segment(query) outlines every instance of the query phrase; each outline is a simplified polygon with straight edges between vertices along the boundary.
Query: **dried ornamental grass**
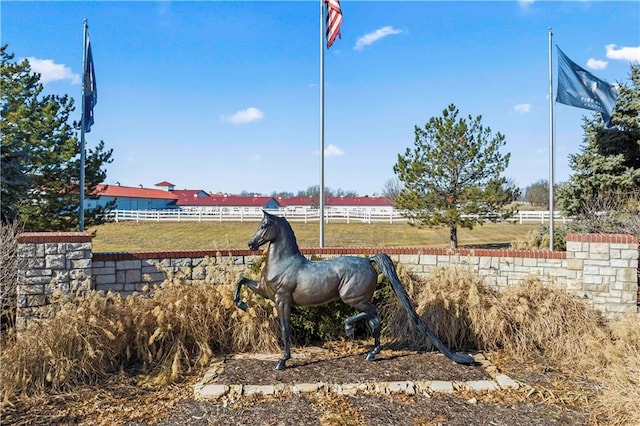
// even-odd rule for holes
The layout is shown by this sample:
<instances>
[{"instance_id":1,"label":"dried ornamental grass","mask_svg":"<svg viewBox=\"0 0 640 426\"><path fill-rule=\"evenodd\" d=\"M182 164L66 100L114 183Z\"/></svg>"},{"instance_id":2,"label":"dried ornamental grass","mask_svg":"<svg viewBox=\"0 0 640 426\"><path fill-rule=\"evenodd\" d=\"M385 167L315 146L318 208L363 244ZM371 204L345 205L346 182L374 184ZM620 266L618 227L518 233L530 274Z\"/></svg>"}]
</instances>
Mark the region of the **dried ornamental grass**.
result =
<instances>
[{"instance_id":1,"label":"dried ornamental grass","mask_svg":"<svg viewBox=\"0 0 640 426\"><path fill-rule=\"evenodd\" d=\"M602 384L602 390L596 398L596 408L598 413L606 416L611 424L622 425L640 425L640 314L630 314L622 320L611 324L612 339L602 350L609 362L606 366L602 366L600 375Z\"/></svg>"},{"instance_id":2,"label":"dried ornamental grass","mask_svg":"<svg viewBox=\"0 0 640 426\"><path fill-rule=\"evenodd\" d=\"M119 368L126 345L126 328L119 311L122 300L119 296L110 294L106 296L93 292L89 292L74 299L64 296L59 298L57 304L57 314L46 321L33 321L17 337L14 332L5 336L1 356L2 367L0 374L4 399L20 393L38 393L46 389L65 390L82 383L94 382Z\"/></svg>"},{"instance_id":3,"label":"dried ornamental grass","mask_svg":"<svg viewBox=\"0 0 640 426\"><path fill-rule=\"evenodd\" d=\"M175 277L172 281L165 281L161 287L154 289L152 297L135 296L127 299L135 326L133 340L136 358L140 360L147 370L153 373L159 382L171 382L177 379L183 371L206 367L210 361L214 352L223 353L243 351L272 349L277 346L275 328L270 313L258 306L250 308L248 313L243 313L233 304L231 286L183 281Z\"/></svg>"},{"instance_id":4,"label":"dried ornamental grass","mask_svg":"<svg viewBox=\"0 0 640 426\"><path fill-rule=\"evenodd\" d=\"M538 355L563 363L572 364L580 354L590 353L580 362L584 363L598 362L598 349L608 338L606 327L600 312L590 307L582 300L550 285L545 287L537 277L529 277L523 284L507 288L484 315L485 324L488 334L483 336L488 349L502 349L513 356Z\"/></svg>"},{"instance_id":5,"label":"dried ornamental grass","mask_svg":"<svg viewBox=\"0 0 640 426\"><path fill-rule=\"evenodd\" d=\"M582 300L550 285L544 286L537 277L529 277L523 284L511 286L503 292L490 291L477 275L463 268L448 267L437 269L422 282L415 280L403 280L418 306L417 311L447 345L461 347L474 344L478 350L497 350L516 359L536 359L547 366L566 372L569 376L584 377L596 382L600 391L589 395L599 419L606 419L606 424L629 425L640 424L640 317L634 313L623 321L605 322L600 312L589 306ZM414 344L429 346L423 336L411 336L405 316L398 311L398 318L394 323L399 333L405 333Z\"/></svg>"},{"instance_id":6,"label":"dried ornamental grass","mask_svg":"<svg viewBox=\"0 0 640 426\"><path fill-rule=\"evenodd\" d=\"M159 285L125 298L115 294L89 291L79 295L58 297L54 305L56 313L48 320L40 322L33 321L20 335L6 335L2 344L0 379L4 399L8 400L22 394L36 394L48 390L65 390L79 384L93 383L121 369L140 364L154 383L163 384L174 381L185 371L204 368L209 362L214 352L267 351L278 347L277 327L272 306L266 305L255 296L245 295L251 306L246 314L236 308L232 300L235 278L227 275L228 282L189 282L174 273L170 279ZM227 266L217 265L219 269Z\"/></svg>"},{"instance_id":7,"label":"dried ornamental grass","mask_svg":"<svg viewBox=\"0 0 640 426\"><path fill-rule=\"evenodd\" d=\"M419 314L446 345L455 349L502 350L514 357L535 355L566 362L572 365L579 361L587 370L607 363L606 355L600 350L610 338L608 330L600 312L590 307L582 300L552 286L544 286L539 279L530 276L522 285L514 285L502 292L489 288L479 276L467 268L449 266L436 268L425 279L421 279L399 267L401 279ZM428 337L417 334L396 298L392 296L382 307L387 332L415 348L431 348Z\"/></svg>"},{"instance_id":8,"label":"dried ornamental grass","mask_svg":"<svg viewBox=\"0 0 640 426\"><path fill-rule=\"evenodd\" d=\"M424 287L417 297L417 311L425 321L447 346L457 350L481 348L486 345L486 325L483 318L484 314L496 301L498 293L488 287L478 275L463 267L441 267L436 269L426 278Z\"/></svg>"},{"instance_id":9,"label":"dried ornamental grass","mask_svg":"<svg viewBox=\"0 0 640 426\"><path fill-rule=\"evenodd\" d=\"M438 267L424 279L398 265L398 274L418 314L447 346L456 350L478 348L484 344L482 315L498 297L495 291L489 289L477 275L466 269L453 267ZM433 347L427 336L416 331L414 326L408 319L406 313L395 296L392 293L390 298L381 306L386 332L400 342L412 348L429 350Z\"/></svg>"}]
</instances>

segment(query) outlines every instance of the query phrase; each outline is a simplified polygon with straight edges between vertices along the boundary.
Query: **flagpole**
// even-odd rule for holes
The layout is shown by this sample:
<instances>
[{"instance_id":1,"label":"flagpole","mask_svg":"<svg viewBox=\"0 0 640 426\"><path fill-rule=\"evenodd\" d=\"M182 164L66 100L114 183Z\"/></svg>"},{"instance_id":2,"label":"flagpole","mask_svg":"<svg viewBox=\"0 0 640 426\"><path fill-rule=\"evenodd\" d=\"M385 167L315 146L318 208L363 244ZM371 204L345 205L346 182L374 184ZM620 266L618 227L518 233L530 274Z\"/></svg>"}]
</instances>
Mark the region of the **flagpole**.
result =
<instances>
[{"instance_id":1,"label":"flagpole","mask_svg":"<svg viewBox=\"0 0 640 426\"><path fill-rule=\"evenodd\" d=\"M320 176L319 199L319 247L324 247L324 174L324 34L325 30L324 25L324 0L320 0L320 84L320 149L319 153L320 159Z\"/></svg>"},{"instance_id":2,"label":"flagpole","mask_svg":"<svg viewBox=\"0 0 640 426\"><path fill-rule=\"evenodd\" d=\"M84 209L85 187L85 164L86 160L85 145L85 120L86 100L85 96L86 76L87 46L87 36L88 26L87 19L84 19L83 30L83 59L82 70L83 74L81 94L82 104L81 129L80 148L80 176L79 187L80 191L79 210L79 231L84 232Z\"/></svg>"},{"instance_id":3,"label":"flagpole","mask_svg":"<svg viewBox=\"0 0 640 426\"><path fill-rule=\"evenodd\" d=\"M554 102L553 97L552 70L552 41L553 37L552 28L549 26L549 70L548 68L549 76L549 250L553 252L554 246L554 117L553 106Z\"/></svg>"}]
</instances>

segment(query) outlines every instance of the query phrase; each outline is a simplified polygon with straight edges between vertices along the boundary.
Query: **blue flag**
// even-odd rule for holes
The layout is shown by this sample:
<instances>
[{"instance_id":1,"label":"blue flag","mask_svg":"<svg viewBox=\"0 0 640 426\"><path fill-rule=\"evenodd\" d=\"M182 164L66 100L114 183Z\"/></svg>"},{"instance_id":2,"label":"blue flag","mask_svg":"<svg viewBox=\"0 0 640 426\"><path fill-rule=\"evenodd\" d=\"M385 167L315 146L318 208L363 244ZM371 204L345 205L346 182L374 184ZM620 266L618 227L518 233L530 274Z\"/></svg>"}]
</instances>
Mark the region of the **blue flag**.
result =
<instances>
[{"instance_id":1,"label":"blue flag","mask_svg":"<svg viewBox=\"0 0 640 426\"><path fill-rule=\"evenodd\" d=\"M89 38L87 35L87 42L83 81L84 107L83 115L84 121L84 131L88 133L94 123L94 114L93 110L97 102L97 91L94 66Z\"/></svg>"},{"instance_id":2,"label":"blue flag","mask_svg":"<svg viewBox=\"0 0 640 426\"><path fill-rule=\"evenodd\" d=\"M607 127L612 127L611 116L616 103L617 93L611 84L599 79L572 61L557 47L559 61L558 70L558 85L556 101L568 105L600 112Z\"/></svg>"}]
</instances>

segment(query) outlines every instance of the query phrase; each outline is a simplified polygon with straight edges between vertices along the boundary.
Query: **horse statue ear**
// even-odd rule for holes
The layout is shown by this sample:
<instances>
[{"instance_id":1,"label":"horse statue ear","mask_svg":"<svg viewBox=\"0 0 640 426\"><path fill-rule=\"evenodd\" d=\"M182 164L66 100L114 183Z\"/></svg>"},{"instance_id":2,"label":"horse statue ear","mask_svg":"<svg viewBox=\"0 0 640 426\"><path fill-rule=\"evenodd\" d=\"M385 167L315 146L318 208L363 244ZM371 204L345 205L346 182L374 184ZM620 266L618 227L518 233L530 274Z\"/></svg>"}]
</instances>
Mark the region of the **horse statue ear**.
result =
<instances>
[{"instance_id":1,"label":"horse statue ear","mask_svg":"<svg viewBox=\"0 0 640 426\"><path fill-rule=\"evenodd\" d=\"M263 213L265 217L271 217L272 215L266 211L264 210L262 210Z\"/></svg>"}]
</instances>

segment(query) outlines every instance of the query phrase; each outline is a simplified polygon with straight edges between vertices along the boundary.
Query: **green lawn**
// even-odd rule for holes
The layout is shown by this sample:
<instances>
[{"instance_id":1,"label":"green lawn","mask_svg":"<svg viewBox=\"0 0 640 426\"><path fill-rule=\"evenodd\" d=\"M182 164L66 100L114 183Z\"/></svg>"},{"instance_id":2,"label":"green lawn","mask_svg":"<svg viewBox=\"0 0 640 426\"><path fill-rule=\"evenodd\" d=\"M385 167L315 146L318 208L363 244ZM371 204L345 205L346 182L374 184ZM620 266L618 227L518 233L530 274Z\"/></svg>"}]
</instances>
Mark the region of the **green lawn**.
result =
<instances>
[{"instance_id":1,"label":"green lawn","mask_svg":"<svg viewBox=\"0 0 640 426\"><path fill-rule=\"evenodd\" d=\"M258 222L197 222L193 223L121 222L102 225L87 230L96 233L93 242L94 252L119 251L154 251L246 248L247 242L253 234L257 226ZM363 224L327 223L324 229L324 247L370 246L414 246L449 247L449 230L444 228L432 229L419 229L404 223L390 224ZM465 229L458 229L458 241L460 247L508 247L509 243L522 238L531 230L540 228L538 224L509 224L505 223L480 225L470 231ZM319 243L319 223L294 223L292 225L300 247L317 247Z\"/></svg>"}]
</instances>

